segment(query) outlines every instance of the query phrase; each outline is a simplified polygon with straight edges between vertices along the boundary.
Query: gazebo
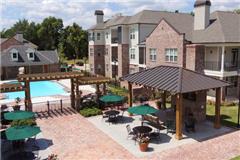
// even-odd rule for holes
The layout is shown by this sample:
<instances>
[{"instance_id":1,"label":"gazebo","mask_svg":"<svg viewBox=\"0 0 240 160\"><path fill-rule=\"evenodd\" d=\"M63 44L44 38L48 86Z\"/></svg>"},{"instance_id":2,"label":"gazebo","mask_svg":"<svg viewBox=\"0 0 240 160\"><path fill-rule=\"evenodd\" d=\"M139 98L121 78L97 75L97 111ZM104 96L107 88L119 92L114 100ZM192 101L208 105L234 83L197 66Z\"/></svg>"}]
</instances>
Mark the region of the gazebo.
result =
<instances>
[{"instance_id":1,"label":"gazebo","mask_svg":"<svg viewBox=\"0 0 240 160\"><path fill-rule=\"evenodd\" d=\"M197 72L180 67L166 66L159 66L132 74L127 75L121 78L121 80L128 81L128 86L129 92L128 103L131 108L133 102L133 98L132 85L134 84L141 85L145 87L159 90L163 91L165 96L167 91L172 95L176 96L176 134L175 138L179 140L182 138L183 106L183 94L188 93L194 92L205 91L211 89L216 89L215 117L214 128L220 128L220 104L221 102L220 97L220 93L221 87L227 86L231 85L224 81L216 79L212 77L201 74Z\"/></svg>"}]
</instances>

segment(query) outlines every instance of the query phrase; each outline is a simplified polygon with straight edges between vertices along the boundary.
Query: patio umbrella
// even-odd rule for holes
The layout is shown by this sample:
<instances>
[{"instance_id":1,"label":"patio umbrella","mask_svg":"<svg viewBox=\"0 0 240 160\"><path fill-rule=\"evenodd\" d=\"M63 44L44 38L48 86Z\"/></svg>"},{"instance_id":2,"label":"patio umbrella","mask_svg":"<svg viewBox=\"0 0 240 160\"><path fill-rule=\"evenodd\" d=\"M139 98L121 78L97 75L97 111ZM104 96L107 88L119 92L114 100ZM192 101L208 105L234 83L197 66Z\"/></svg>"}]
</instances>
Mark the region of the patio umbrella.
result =
<instances>
[{"instance_id":1,"label":"patio umbrella","mask_svg":"<svg viewBox=\"0 0 240 160\"><path fill-rule=\"evenodd\" d=\"M158 110L151 106L147 105L139 105L141 106L137 106L128 108L127 112L128 111L130 113L138 115L142 115L143 116L143 115L156 113ZM143 121L143 117L142 118ZM142 124L143 126L143 123Z\"/></svg>"},{"instance_id":2,"label":"patio umbrella","mask_svg":"<svg viewBox=\"0 0 240 160\"><path fill-rule=\"evenodd\" d=\"M102 102L107 103L115 103L120 102L124 100L124 97L117 95L111 94L107 94L109 95L105 95L99 98Z\"/></svg>"},{"instance_id":3,"label":"patio umbrella","mask_svg":"<svg viewBox=\"0 0 240 160\"><path fill-rule=\"evenodd\" d=\"M7 120L19 120L26 119L34 117L34 112L24 111L12 111L14 112L9 112L4 114L4 118Z\"/></svg>"},{"instance_id":4,"label":"patio umbrella","mask_svg":"<svg viewBox=\"0 0 240 160\"><path fill-rule=\"evenodd\" d=\"M37 134L41 132L40 128L35 126L14 126L16 127L11 127L6 130L6 136L8 140L21 140L27 138L29 138L36 135Z\"/></svg>"}]
</instances>

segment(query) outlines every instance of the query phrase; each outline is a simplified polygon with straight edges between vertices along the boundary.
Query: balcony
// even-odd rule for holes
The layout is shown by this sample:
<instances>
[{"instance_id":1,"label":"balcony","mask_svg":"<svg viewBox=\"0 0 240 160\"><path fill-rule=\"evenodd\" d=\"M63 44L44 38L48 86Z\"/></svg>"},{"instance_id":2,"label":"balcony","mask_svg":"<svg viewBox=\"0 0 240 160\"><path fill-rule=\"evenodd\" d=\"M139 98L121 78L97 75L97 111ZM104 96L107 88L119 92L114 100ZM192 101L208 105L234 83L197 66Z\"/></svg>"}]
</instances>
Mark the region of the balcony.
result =
<instances>
[{"instance_id":1,"label":"balcony","mask_svg":"<svg viewBox=\"0 0 240 160\"><path fill-rule=\"evenodd\" d=\"M118 43L118 37L114 37L112 38L111 39L111 43L113 44L114 43Z\"/></svg>"},{"instance_id":2,"label":"balcony","mask_svg":"<svg viewBox=\"0 0 240 160\"><path fill-rule=\"evenodd\" d=\"M239 73L240 67L240 61L235 61L237 62L224 62L224 71L230 72L233 71L238 71ZM206 70L221 71L221 62L215 61L205 61L205 68Z\"/></svg>"}]
</instances>

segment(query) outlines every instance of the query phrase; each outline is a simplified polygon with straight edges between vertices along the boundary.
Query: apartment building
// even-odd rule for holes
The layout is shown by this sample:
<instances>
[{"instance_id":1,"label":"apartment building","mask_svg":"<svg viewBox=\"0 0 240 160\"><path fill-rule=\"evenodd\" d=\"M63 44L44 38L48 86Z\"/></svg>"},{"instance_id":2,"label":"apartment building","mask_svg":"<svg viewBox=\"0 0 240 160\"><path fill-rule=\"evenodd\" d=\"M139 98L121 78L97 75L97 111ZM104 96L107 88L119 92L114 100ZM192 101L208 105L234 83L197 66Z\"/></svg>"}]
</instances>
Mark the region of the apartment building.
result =
<instances>
[{"instance_id":1,"label":"apartment building","mask_svg":"<svg viewBox=\"0 0 240 160\"><path fill-rule=\"evenodd\" d=\"M128 16L116 15L107 21L103 21L103 11L95 11L97 24L89 29L89 60L92 72L111 77L115 76L120 77L125 74L137 72L145 68L149 68L161 65L168 65L181 66L193 70L230 82L233 86L222 88L222 99L233 97L237 98L239 96L240 76L240 15L232 12L216 11L210 14L211 0L196 0L194 6L194 16L185 13L158 11L144 10L132 16ZM207 94L212 95L211 91Z\"/></svg>"}]
</instances>

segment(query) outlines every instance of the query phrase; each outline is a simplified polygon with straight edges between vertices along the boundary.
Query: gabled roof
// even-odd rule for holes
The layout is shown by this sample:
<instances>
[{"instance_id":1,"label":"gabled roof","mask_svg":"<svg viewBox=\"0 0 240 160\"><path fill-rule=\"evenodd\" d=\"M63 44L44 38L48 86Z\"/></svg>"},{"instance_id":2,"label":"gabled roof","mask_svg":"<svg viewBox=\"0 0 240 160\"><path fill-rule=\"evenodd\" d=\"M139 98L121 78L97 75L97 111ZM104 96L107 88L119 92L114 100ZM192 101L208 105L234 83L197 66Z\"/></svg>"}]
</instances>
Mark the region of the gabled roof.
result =
<instances>
[{"instance_id":1,"label":"gabled roof","mask_svg":"<svg viewBox=\"0 0 240 160\"><path fill-rule=\"evenodd\" d=\"M56 51L37 51L36 49L35 54L34 61L28 59L28 57L26 51L29 47L22 45L14 45L1 52L1 65L4 66L17 66L36 65L41 65L50 64L54 64L59 62L58 55ZM11 56L11 51L12 49L16 49L18 52L18 61L12 61Z\"/></svg>"},{"instance_id":2,"label":"gabled roof","mask_svg":"<svg viewBox=\"0 0 240 160\"><path fill-rule=\"evenodd\" d=\"M138 84L153 88L170 92L173 94L180 93L185 93L197 91L210 89L227 86L231 84L224 81L216 79L212 77L201 74L181 67L165 66L159 66L157 67L156 67L132 74L126 75L119 79L124 80L125 80L129 82Z\"/></svg>"},{"instance_id":3,"label":"gabled roof","mask_svg":"<svg viewBox=\"0 0 240 160\"><path fill-rule=\"evenodd\" d=\"M240 41L240 14L235 13L233 12L217 11L212 13L210 18L211 18L210 22L211 22L209 26L204 30L196 30L193 32L193 36L192 41L194 43L225 43L223 42L230 43L239 43Z\"/></svg>"}]
</instances>

